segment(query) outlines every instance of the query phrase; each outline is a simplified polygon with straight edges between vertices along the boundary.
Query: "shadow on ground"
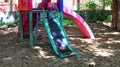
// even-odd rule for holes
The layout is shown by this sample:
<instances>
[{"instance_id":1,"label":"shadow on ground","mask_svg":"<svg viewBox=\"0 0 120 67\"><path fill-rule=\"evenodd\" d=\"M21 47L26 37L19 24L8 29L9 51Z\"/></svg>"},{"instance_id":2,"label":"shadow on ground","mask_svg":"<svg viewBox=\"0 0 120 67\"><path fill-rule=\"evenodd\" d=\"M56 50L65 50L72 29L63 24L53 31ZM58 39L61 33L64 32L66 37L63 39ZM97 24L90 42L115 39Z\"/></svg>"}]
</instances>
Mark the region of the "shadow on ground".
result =
<instances>
[{"instance_id":1,"label":"shadow on ground","mask_svg":"<svg viewBox=\"0 0 120 67\"><path fill-rule=\"evenodd\" d=\"M111 28L110 27L103 24L97 24L91 23L89 24L94 33L96 38L94 39L87 39L83 38L77 27L69 26L65 26L65 28L71 43L74 49L78 49L81 55L78 57L74 57L76 56L65 58L57 62L54 62L54 60L58 58L54 53L50 44L46 43L47 44L38 44L38 45L34 47L30 47L29 44L29 40L20 41L19 37L17 35L17 25L8 26L0 27L0 67L52 67L50 66L55 67L91 67L88 65L92 63L95 64L95 67L119 67L120 65L120 59L119 61L120 55L119 57L120 51L120 32L117 32L115 31Z\"/></svg>"}]
</instances>

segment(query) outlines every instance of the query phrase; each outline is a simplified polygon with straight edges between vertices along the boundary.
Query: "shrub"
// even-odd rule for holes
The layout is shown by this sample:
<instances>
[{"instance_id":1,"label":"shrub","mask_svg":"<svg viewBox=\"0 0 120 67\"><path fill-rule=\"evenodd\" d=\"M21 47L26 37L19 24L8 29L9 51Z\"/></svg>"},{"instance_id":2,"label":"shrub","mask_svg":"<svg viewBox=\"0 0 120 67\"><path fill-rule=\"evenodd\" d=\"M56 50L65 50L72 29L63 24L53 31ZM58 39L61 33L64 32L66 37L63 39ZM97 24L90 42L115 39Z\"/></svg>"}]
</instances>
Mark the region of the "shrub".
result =
<instances>
[{"instance_id":1,"label":"shrub","mask_svg":"<svg viewBox=\"0 0 120 67\"><path fill-rule=\"evenodd\" d=\"M88 8L93 10L97 8L97 4L96 4L92 1L89 2L85 4L87 5L84 5Z\"/></svg>"},{"instance_id":2,"label":"shrub","mask_svg":"<svg viewBox=\"0 0 120 67\"><path fill-rule=\"evenodd\" d=\"M111 14L109 12L111 11L101 10L84 10L79 12L82 17L88 22L92 23L96 23L98 21L103 21L107 20L109 15Z\"/></svg>"}]
</instances>

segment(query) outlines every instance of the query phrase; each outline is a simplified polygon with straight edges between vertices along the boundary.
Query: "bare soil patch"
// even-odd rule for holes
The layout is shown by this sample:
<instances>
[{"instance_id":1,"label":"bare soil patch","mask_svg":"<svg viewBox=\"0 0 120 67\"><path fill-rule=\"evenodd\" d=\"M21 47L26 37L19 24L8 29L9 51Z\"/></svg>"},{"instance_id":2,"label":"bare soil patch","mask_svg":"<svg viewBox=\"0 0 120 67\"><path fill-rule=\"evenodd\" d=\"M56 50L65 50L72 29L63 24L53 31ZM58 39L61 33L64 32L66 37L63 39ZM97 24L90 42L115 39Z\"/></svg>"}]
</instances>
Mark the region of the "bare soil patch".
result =
<instances>
[{"instance_id":1,"label":"bare soil patch","mask_svg":"<svg viewBox=\"0 0 120 67\"><path fill-rule=\"evenodd\" d=\"M17 35L17 31L18 25L1 26L0 29L0 67L91 67L89 66L91 63L95 63L95 67L120 67L120 32L117 32L115 31L110 27L103 24L99 24L89 23L90 26L93 31L96 38L94 39L87 39L82 37L81 33L80 33L78 28L73 26L65 26L65 28L69 37L70 40L73 47L73 48L78 49L79 53L80 51L80 56L78 57L74 57L76 56L65 58L57 62L52 62L57 58L58 58L54 53L52 47L51 49L51 45L46 43L47 44L38 44L40 45L35 47L37 48L33 48L29 46L29 40L20 41L20 39Z\"/></svg>"}]
</instances>

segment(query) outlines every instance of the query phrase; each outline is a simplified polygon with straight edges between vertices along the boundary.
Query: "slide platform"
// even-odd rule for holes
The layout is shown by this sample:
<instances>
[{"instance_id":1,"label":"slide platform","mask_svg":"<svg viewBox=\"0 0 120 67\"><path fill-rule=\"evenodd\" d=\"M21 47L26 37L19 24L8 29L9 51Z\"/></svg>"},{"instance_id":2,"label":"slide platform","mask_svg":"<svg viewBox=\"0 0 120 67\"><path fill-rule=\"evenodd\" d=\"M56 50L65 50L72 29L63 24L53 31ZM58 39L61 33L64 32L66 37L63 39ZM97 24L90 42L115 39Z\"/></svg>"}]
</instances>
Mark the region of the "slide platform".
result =
<instances>
[{"instance_id":1,"label":"slide platform","mask_svg":"<svg viewBox=\"0 0 120 67\"><path fill-rule=\"evenodd\" d=\"M89 38L94 39L95 38L93 32L92 31L86 22L80 15L73 11L65 7L63 7L63 10L64 14L72 20L74 21L74 22L78 27L82 34L85 38Z\"/></svg>"}]
</instances>

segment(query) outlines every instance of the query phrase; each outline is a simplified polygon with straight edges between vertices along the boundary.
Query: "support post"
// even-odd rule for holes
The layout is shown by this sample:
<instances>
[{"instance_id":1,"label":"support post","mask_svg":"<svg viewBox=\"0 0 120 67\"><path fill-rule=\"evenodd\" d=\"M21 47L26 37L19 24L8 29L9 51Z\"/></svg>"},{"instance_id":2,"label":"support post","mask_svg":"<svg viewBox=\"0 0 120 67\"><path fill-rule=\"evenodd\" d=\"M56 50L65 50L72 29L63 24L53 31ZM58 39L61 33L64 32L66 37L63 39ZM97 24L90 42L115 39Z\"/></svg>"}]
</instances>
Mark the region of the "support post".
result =
<instances>
[{"instance_id":1,"label":"support post","mask_svg":"<svg viewBox=\"0 0 120 67\"><path fill-rule=\"evenodd\" d=\"M62 11L63 13L63 0L59 0L58 3L59 1L59 11L61 12Z\"/></svg>"},{"instance_id":2,"label":"support post","mask_svg":"<svg viewBox=\"0 0 120 67\"><path fill-rule=\"evenodd\" d=\"M22 42L23 38L23 31L22 18L22 11L19 11L19 19L20 31L20 39Z\"/></svg>"},{"instance_id":3,"label":"support post","mask_svg":"<svg viewBox=\"0 0 120 67\"><path fill-rule=\"evenodd\" d=\"M34 46L33 39L33 29L32 25L33 27L32 20L32 11L27 12L29 13L29 36L30 42L30 46Z\"/></svg>"}]
</instances>

